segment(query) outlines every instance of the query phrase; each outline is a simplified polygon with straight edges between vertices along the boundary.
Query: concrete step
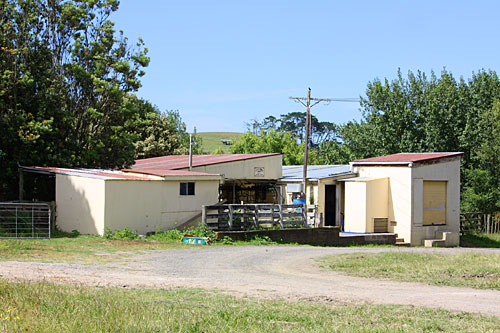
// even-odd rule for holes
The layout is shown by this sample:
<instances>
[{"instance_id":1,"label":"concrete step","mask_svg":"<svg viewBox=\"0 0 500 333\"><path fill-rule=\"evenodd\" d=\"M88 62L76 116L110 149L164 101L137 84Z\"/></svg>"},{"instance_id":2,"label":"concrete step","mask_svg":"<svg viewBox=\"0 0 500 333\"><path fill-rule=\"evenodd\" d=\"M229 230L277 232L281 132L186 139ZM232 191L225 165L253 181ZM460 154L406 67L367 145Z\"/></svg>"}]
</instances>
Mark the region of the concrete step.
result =
<instances>
[{"instance_id":1,"label":"concrete step","mask_svg":"<svg viewBox=\"0 0 500 333\"><path fill-rule=\"evenodd\" d=\"M404 238L397 238L397 235L396 237L396 243L400 242L403 243L404 243Z\"/></svg>"},{"instance_id":2,"label":"concrete step","mask_svg":"<svg viewBox=\"0 0 500 333\"><path fill-rule=\"evenodd\" d=\"M424 241L424 246L427 247L445 247L446 241L442 239L427 239L425 240Z\"/></svg>"},{"instance_id":3,"label":"concrete step","mask_svg":"<svg viewBox=\"0 0 500 333\"><path fill-rule=\"evenodd\" d=\"M411 244L406 242L397 242L396 241L395 246L406 247L410 247Z\"/></svg>"}]
</instances>

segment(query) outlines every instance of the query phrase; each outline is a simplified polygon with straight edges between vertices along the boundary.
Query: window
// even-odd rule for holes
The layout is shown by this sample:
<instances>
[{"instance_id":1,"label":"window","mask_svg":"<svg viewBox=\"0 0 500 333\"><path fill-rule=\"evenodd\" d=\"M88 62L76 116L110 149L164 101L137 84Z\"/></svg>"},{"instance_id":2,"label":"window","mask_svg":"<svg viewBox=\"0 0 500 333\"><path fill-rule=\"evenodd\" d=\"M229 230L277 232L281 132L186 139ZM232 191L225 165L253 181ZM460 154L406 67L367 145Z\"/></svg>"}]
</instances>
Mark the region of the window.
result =
<instances>
[{"instance_id":1,"label":"window","mask_svg":"<svg viewBox=\"0 0 500 333\"><path fill-rule=\"evenodd\" d=\"M447 192L447 181L423 181L423 225L431 225L446 224L446 210L447 202L446 198Z\"/></svg>"},{"instance_id":2,"label":"window","mask_svg":"<svg viewBox=\"0 0 500 333\"><path fill-rule=\"evenodd\" d=\"M193 182L181 182L180 185L180 195L182 196L191 195L195 195L195 183Z\"/></svg>"}]
</instances>

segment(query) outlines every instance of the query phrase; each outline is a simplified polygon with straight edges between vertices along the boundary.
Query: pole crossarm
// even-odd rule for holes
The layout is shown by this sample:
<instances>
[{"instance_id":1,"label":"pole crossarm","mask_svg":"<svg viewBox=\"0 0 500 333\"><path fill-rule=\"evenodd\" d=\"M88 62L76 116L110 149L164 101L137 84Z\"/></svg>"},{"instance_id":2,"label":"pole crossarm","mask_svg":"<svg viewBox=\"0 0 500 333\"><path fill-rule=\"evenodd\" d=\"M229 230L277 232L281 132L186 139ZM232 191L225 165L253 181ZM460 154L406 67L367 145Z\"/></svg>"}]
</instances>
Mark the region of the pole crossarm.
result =
<instances>
[{"instance_id":1,"label":"pole crossarm","mask_svg":"<svg viewBox=\"0 0 500 333\"><path fill-rule=\"evenodd\" d=\"M307 92L307 97L289 97L289 99L293 100L298 103L302 104L306 109L306 117L304 145L304 154L303 177L303 187L302 191L306 200L307 192L307 174L309 146L310 138L312 130L312 122L310 108L322 102L329 103L333 101L344 102L360 102L360 98L311 98L311 89L309 88Z\"/></svg>"}]
</instances>

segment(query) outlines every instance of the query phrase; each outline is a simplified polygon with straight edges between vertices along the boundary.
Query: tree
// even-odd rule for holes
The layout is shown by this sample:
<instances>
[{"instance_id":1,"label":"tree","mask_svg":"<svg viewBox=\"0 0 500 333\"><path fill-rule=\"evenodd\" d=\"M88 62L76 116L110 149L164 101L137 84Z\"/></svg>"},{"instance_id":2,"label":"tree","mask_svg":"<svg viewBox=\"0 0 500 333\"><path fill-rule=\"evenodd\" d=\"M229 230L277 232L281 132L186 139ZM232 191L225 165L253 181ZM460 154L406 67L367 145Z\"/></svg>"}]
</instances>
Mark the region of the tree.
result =
<instances>
[{"instance_id":1,"label":"tree","mask_svg":"<svg viewBox=\"0 0 500 333\"><path fill-rule=\"evenodd\" d=\"M500 100L496 99L491 108L485 112L480 113L477 128L482 130L478 133L479 139L477 143L477 148L473 154L477 156L478 164L477 168L466 170L466 180L462 197L463 208L469 211L481 211L487 213L492 213L500 211Z\"/></svg>"},{"instance_id":2,"label":"tree","mask_svg":"<svg viewBox=\"0 0 500 333\"><path fill-rule=\"evenodd\" d=\"M280 132L274 129L270 129L267 133L261 133L259 136L252 133L245 133L231 148L232 153L240 154L244 153L248 154L253 153L283 153L283 165L299 165L304 163L304 144L298 144L291 134ZM318 164L319 158L316 150L312 148L309 152L309 164Z\"/></svg>"},{"instance_id":3,"label":"tree","mask_svg":"<svg viewBox=\"0 0 500 333\"><path fill-rule=\"evenodd\" d=\"M149 62L142 40L131 48L122 32L116 36L109 17L118 7L118 0L81 0L77 1L47 0L0 0L0 149L2 153L0 165L3 171L0 176L1 198L14 197L18 162L24 165L44 165L102 167L114 168L129 165L135 157L134 143L137 138L134 128L141 117L129 95L140 87L140 78L144 73L142 68L147 66Z\"/></svg>"},{"instance_id":4,"label":"tree","mask_svg":"<svg viewBox=\"0 0 500 333\"><path fill-rule=\"evenodd\" d=\"M468 80L461 79L457 81L450 72L443 70L439 77L432 72L429 79L423 72L410 73L404 78L399 70L396 80L377 80L368 83L366 98L362 99L362 120L358 122L354 121L338 126L336 139L320 146L320 154L323 163L344 163L349 160L402 152L422 152L463 151L464 155L462 162L463 204L467 209L474 210L494 211L500 209L498 190L499 186L498 156L500 152L499 131L499 106L495 100L500 98L500 82L495 72L482 70L475 74Z\"/></svg>"}]
</instances>

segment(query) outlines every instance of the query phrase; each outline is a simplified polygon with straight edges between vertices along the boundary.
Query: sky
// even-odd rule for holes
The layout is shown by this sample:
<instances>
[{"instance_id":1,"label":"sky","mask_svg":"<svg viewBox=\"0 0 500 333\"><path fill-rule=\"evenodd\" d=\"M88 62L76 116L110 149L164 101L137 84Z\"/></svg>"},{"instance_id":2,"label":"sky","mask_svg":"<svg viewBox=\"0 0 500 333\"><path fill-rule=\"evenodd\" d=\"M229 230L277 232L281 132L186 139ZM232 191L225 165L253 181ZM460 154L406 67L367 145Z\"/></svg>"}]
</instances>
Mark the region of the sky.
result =
<instances>
[{"instance_id":1,"label":"sky","mask_svg":"<svg viewBox=\"0 0 500 333\"><path fill-rule=\"evenodd\" d=\"M399 68L404 75L409 71L440 72L445 68L456 77L470 78L473 72L483 69L499 70L500 66L500 1L391 0L365 1L273 1L247 0L219 1L121 0L119 9L110 17L117 30L123 30L132 45L141 36L144 40L151 60L137 95L155 104L161 111L178 110L189 131L208 132L244 132L249 121L296 111L306 111L303 106L289 99L290 96L306 96L308 87L315 98L357 98L365 96L367 84L375 79L394 79ZM361 119L359 103L332 102L319 104L311 110L320 121L330 121L338 124Z\"/></svg>"}]
</instances>

